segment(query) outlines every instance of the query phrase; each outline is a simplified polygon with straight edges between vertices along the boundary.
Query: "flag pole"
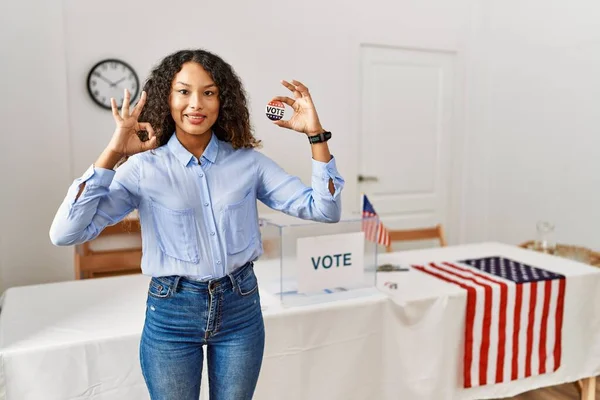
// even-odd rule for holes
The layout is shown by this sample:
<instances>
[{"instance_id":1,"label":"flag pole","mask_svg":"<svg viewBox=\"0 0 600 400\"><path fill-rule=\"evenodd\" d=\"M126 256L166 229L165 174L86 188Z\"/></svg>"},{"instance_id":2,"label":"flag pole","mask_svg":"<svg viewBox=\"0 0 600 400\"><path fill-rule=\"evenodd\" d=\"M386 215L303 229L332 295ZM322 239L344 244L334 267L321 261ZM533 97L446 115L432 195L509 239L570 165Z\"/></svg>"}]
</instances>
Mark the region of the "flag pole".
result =
<instances>
[{"instance_id":1,"label":"flag pole","mask_svg":"<svg viewBox=\"0 0 600 400\"><path fill-rule=\"evenodd\" d=\"M364 192L361 192L360 195L361 196L360 201L360 209L361 217L364 209Z\"/></svg>"}]
</instances>

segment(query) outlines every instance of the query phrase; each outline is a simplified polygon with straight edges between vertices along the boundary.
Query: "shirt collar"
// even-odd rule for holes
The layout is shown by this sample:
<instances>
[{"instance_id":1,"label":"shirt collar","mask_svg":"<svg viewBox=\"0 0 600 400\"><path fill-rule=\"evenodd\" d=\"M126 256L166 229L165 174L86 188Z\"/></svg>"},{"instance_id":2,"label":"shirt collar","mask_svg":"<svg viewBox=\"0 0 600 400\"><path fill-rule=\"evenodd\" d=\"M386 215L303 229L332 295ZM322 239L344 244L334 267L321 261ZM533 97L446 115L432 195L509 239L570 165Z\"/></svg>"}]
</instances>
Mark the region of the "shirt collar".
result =
<instances>
[{"instance_id":1,"label":"shirt collar","mask_svg":"<svg viewBox=\"0 0 600 400\"><path fill-rule=\"evenodd\" d=\"M175 133L173 133L167 144L168 148L183 165L187 166L194 157L180 142L177 137ZM208 145L201 156L212 163L215 163L218 152L219 146L218 139L214 133L211 133L211 139Z\"/></svg>"}]
</instances>

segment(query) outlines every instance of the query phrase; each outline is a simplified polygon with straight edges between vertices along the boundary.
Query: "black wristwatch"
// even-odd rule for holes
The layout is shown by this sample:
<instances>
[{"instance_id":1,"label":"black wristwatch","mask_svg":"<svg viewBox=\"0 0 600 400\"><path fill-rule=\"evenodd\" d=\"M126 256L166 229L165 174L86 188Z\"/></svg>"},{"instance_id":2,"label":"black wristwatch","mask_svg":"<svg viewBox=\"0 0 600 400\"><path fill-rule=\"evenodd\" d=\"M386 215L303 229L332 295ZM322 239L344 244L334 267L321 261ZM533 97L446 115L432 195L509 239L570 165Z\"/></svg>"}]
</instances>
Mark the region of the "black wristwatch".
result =
<instances>
[{"instance_id":1,"label":"black wristwatch","mask_svg":"<svg viewBox=\"0 0 600 400\"><path fill-rule=\"evenodd\" d=\"M328 141L331 137L332 136L331 132L327 131L326 131L319 134L312 136L308 136L308 139L311 144L320 143Z\"/></svg>"}]
</instances>

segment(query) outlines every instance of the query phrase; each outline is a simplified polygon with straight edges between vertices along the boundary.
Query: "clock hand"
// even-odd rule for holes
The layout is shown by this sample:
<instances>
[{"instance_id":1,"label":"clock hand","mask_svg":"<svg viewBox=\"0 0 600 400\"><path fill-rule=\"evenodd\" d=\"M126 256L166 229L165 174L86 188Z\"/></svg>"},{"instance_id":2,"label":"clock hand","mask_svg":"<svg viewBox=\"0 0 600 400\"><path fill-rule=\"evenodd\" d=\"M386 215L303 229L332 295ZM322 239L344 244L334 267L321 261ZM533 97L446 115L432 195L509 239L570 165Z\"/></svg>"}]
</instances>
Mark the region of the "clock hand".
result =
<instances>
[{"instance_id":1,"label":"clock hand","mask_svg":"<svg viewBox=\"0 0 600 400\"><path fill-rule=\"evenodd\" d=\"M95 75L109 84L109 85L113 86L113 83L109 80L100 74L99 73Z\"/></svg>"},{"instance_id":2,"label":"clock hand","mask_svg":"<svg viewBox=\"0 0 600 400\"><path fill-rule=\"evenodd\" d=\"M112 83L111 86L112 87L114 87L121 82L127 78L124 77L122 78L116 82Z\"/></svg>"}]
</instances>

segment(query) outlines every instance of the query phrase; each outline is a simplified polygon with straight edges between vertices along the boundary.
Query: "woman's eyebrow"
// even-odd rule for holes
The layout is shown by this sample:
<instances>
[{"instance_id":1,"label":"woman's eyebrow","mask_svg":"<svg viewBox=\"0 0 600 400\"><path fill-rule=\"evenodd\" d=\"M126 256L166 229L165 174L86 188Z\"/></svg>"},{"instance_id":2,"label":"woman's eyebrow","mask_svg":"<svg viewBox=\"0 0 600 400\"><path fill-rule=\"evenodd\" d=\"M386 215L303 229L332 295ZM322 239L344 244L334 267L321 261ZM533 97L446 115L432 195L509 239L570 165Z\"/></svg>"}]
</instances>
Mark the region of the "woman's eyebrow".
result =
<instances>
[{"instance_id":1,"label":"woman's eyebrow","mask_svg":"<svg viewBox=\"0 0 600 400\"><path fill-rule=\"evenodd\" d=\"M191 85L180 81L177 81L176 84L180 84L185 86L187 87L191 87ZM212 84L205 85L204 88L215 87L216 87L216 84L214 83L210 83Z\"/></svg>"}]
</instances>

